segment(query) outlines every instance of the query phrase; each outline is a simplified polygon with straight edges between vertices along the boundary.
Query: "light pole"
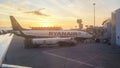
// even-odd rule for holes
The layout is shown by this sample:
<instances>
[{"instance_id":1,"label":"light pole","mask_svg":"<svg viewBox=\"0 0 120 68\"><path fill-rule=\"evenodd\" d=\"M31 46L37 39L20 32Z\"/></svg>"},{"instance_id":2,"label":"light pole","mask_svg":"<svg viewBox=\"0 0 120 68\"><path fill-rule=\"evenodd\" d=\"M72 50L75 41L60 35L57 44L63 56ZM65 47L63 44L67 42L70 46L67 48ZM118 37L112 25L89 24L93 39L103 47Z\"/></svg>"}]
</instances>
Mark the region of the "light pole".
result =
<instances>
[{"instance_id":1,"label":"light pole","mask_svg":"<svg viewBox=\"0 0 120 68\"><path fill-rule=\"evenodd\" d=\"M96 3L93 3L94 11L94 29L95 27L95 21L96 23L95 16L95 7Z\"/></svg>"}]
</instances>

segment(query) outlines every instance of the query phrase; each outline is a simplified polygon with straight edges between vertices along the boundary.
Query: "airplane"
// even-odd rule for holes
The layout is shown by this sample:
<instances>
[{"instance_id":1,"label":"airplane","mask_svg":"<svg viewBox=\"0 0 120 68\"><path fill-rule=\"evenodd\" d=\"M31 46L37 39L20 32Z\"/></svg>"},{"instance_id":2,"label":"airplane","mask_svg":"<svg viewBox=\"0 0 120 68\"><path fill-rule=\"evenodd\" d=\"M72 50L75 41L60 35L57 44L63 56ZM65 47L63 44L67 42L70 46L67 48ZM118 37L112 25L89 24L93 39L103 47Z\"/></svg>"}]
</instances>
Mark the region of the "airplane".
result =
<instances>
[{"instance_id":1,"label":"airplane","mask_svg":"<svg viewBox=\"0 0 120 68\"><path fill-rule=\"evenodd\" d=\"M10 18L13 30L13 33L16 35L23 37L28 41L29 39L33 39L40 38L38 39L43 38L54 38L58 37L62 39L63 38L70 38L71 36L72 40L74 37L74 40L78 41L79 40L84 40L89 39L93 37L92 35L84 31L72 30L38 30L26 29L21 26L14 17L15 16L10 16Z\"/></svg>"},{"instance_id":2,"label":"airplane","mask_svg":"<svg viewBox=\"0 0 120 68\"><path fill-rule=\"evenodd\" d=\"M0 36L2 34L6 34L7 32L8 31L1 30L0 32Z\"/></svg>"},{"instance_id":3,"label":"airplane","mask_svg":"<svg viewBox=\"0 0 120 68\"><path fill-rule=\"evenodd\" d=\"M0 27L0 35L3 34L11 33L12 29L8 27Z\"/></svg>"},{"instance_id":4,"label":"airplane","mask_svg":"<svg viewBox=\"0 0 120 68\"><path fill-rule=\"evenodd\" d=\"M92 37L92 35L84 31L72 30L36 30L26 29L22 27L21 26L16 20L13 16L10 16L10 18L13 30L15 31L19 31L14 34L24 37L37 38L43 38L48 37L46 38L55 37L71 37L83 39L87 39Z\"/></svg>"}]
</instances>

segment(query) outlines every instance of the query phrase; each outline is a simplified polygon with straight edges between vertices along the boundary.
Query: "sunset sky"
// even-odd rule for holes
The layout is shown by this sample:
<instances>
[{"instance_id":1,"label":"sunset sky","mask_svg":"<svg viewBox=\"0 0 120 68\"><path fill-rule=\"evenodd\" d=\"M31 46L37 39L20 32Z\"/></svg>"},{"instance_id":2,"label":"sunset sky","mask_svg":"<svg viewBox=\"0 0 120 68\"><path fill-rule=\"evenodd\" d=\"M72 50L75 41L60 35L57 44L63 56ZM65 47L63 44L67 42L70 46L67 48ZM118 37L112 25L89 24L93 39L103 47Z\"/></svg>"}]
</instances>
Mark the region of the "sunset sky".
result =
<instances>
[{"instance_id":1,"label":"sunset sky","mask_svg":"<svg viewBox=\"0 0 120 68\"><path fill-rule=\"evenodd\" d=\"M82 19L84 25L93 25L93 4L95 1L96 5L96 24L97 26L101 26L102 22L106 19L110 18L112 12L117 9L120 8L120 0L0 0L0 27L9 27L11 26L9 18L10 14L11 15L15 16L17 20L22 26L27 28L29 27L33 27L38 26L36 27L47 26L56 26L61 27L65 29L75 28L75 26L77 26L76 20L78 19Z\"/></svg>"}]
</instances>

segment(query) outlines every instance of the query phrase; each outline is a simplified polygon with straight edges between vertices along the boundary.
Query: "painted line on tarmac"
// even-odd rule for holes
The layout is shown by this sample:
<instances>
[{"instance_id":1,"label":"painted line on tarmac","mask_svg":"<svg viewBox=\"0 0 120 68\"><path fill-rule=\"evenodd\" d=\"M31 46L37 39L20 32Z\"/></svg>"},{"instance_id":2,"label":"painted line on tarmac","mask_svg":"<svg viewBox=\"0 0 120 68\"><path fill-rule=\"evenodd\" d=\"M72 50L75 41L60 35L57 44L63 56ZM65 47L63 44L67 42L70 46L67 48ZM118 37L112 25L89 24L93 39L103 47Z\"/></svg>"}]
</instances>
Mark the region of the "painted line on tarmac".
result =
<instances>
[{"instance_id":1,"label":"painted line on tarmac","mask_svg":"<svg viewBox=\"0 0 120 68\"><path fill-rule=\"evenodd\" d=\"M57 57L63 59L73 62L80 64L82 64L90 67L97 68L99 68L94 65L80 61L70 58L62 56L55 54L44 51L43 53L49 55Z\"/></svg>"}]
</instances>

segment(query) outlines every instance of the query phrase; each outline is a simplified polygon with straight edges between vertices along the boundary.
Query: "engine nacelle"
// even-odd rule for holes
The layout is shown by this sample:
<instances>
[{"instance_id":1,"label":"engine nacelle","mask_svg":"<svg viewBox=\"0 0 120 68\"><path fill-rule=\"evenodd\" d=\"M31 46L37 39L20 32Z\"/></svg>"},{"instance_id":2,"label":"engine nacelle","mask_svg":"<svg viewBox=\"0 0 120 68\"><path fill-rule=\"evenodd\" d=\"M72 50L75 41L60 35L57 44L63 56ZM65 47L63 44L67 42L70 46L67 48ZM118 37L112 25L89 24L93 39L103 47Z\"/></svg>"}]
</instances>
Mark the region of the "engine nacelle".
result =
<instances>
[{"instance_id":1,"label":"engine nacelle","mask_svg":"<svg viewBox=\"0 0 120 68\"><path fill-rule=\"evenodd\" d=\"M29 47L35 47L41 45L57 45L55 44L61 45L62 43L62 46L66 45L64 46L68 45L71 45L76 44L76 41L71 38L33 38L29 39L31 38L25 40L25 44L26 48Z\"/></svg>"}]
</instances>

